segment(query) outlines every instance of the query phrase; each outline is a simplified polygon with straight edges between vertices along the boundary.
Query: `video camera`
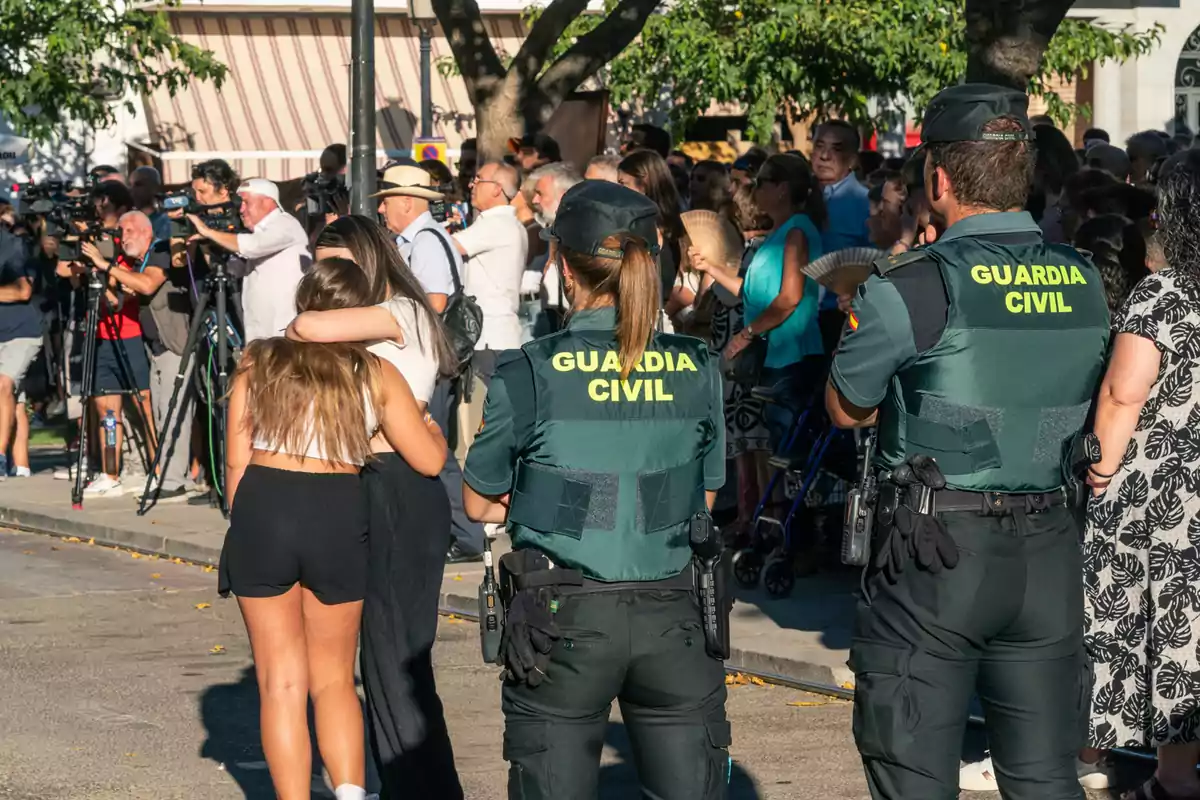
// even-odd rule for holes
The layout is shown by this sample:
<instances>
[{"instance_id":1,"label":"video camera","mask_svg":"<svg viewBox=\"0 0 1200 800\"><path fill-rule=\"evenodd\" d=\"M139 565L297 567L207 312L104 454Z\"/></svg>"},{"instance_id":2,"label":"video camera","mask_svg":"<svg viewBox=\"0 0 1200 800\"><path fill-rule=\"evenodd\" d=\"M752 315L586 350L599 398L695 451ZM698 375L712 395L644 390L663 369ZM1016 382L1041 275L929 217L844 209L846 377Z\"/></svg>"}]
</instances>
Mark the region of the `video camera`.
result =
<instances>
[{"instance_id":1,"label":"video camera","mask_svg":"<svg viewBox=\"0 0 1200 800\"><path fill-rule=\"evenodd\" d=\"M186 215L197 215L210 229L230 233L247 233L240 216L241 197L235 194L226 202L208 205L200 205L189 192L181 192L163 197L161 205L164 211L170 215L171 238L187 238L196 232ZM177 217L176 212L183 212Z\"/></svg>"},{"instance_id":2,"label":"video camera","mask_svg":"<svg viewBox=\"0 0 1200 800\"><path fill-rule=\"evenodd\" d=\"M61 260L76 261L82 257L80 247L82 242L95 239L103 234L95 215L95 208L90 191L59 181L48 181L43 183L30 182L13 186L17 195L16 211L19 216L27 217L42 216L45 221L45 235L59 240L58 256Z\"/></svg>"},{"instance_id":3,"label":"video camera","mask_svg":"<svg viewBox=\"0 0 1200 800\"><path fill-rule=\"evenodd\" d=\"M320 172L313 172L303 177L302 190L305 197L307 212L310 216L318 216L323 217L328 214L343 214L349 204L349 191L343 174L330 175Z\"/></svg>"}]
</instances>

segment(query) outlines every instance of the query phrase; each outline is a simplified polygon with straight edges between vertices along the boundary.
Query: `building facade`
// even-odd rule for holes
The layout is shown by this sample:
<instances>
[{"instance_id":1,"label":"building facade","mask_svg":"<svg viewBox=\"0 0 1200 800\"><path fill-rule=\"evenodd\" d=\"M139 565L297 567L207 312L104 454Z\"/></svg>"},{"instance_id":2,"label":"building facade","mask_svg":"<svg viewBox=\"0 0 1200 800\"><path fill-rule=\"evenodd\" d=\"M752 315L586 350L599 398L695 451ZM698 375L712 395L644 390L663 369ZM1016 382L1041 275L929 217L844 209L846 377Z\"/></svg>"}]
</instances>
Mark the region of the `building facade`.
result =
<instances>
[{"instance_id":1,"label":"building facade","mask_svg":"<svg viewBox=\"0 0 1200 800\"><path fill-rule=\"evenodd\" d=\"M1164 27L1159 46L1150 54L1124 64L1104 64L1094 70L1090 89L1093 112L1090 125L1107 130L1115 144L1137 132L1149 129L1174 131L1176 120L1186 125L1192 133L1200 132L1200 0L1081 0L1070 12L1071 16L1086 18L1108 27L1147 30L1157 23Z\"/></svg>"}]
</instances>

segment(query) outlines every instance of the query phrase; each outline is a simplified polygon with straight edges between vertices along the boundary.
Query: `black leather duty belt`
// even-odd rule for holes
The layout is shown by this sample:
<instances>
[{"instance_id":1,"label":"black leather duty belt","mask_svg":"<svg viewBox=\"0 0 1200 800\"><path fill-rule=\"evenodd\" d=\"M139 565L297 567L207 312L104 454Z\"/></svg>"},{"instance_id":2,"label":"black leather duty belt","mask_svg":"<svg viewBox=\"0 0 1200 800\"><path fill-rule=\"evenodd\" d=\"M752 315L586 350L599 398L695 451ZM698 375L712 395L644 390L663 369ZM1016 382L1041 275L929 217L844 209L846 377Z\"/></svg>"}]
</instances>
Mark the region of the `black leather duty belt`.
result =
<instances>
[{"instance_id":1,"label":"black leather duty belt","mask_svg":"<svg viewBox=\"0 0 1200 800\"><path fill-rule=\"evenodd\" d=\"M678 574L664 579L647 581L634 581L604 582L584 577L581 585L570 585L561 588L564 594L590 593L598 593L631 590L672 591L694 590L693 566L689 563L687 567Z\"/></svg>"},{"instance_id":2,"label":"black leather duty belt","mask_svg":"<svg viewBox=\"0 0 1200 800\"><path fill-rule=\"evenodd\" d=\"M1027 513L1038 513L1053 507L1067 504L1066 490L1060 488L1048 492L1019 494L1005 494L993 492L972 492L948 489L935 492L935 507L937 512L975 512L985 515L1002 516L1011 514L1018 510Z\"/></svg>"}]
</instances>

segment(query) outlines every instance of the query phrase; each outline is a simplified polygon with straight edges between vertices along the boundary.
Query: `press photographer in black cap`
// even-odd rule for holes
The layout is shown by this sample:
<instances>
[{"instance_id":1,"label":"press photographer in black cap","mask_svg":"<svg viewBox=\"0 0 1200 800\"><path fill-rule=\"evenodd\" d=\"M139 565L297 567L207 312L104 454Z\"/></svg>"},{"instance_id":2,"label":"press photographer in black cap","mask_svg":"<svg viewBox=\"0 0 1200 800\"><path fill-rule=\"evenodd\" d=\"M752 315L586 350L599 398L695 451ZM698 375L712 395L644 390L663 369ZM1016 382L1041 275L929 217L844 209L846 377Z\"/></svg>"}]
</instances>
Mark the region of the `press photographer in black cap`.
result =
<instances>
[{"instance_id":1,"label":"press photographer in black cap","mask_svg":"<svg viewBox=\"0 0 1200 800\"><path fill-rule=\"evenodd\" d=\"M618 699L635 753L643 796L669 800L721 800L727 793L730 736L722 660L727 654L728 599L703 587L714 586L721 553L707 512L724 480L723 384L705 342L691 337L654 333L659 311L656 204L632 190L603 181L584 181L564 193L553 226L543 230L572 306L566 329L502 354L488 394L482 424L464 465L464 506L473 519L506 524L514 549L500 560L500 591L507 611L498 655L506 670L502 697L510 799L555 800L596 797L601 753L613 699ZM712 604L698 603L692 551L697 553L700 595Z\"/></svg>"},{"instance_id":2,"label":"press photographer in black cap","mask_svg":"<svg viewBox=\"0 0 1200 800\"><path fill-rule=\"evenodd\" d=\"M864 575L850 658L857 679L853 729L874 799L957 798L960 748L973 694L981 699L1001 795L1012 800L1083 800L1074 762L1086 729L1087 692L1079 522L1070 505L1064 456L1081 431L1103 367L1110 327L1102 282L1093 264L1069 246L1046 243L1025 206L1035 161L1025 94L985 83L945 89L931 102L922 125L921 159L933 223L924 231L924 245L878 260L870 278L859 288L832 366L825 404L835 424L844 427L877 426L875 464L879 477L873 556Z\"/></svg>"}]
</instances>

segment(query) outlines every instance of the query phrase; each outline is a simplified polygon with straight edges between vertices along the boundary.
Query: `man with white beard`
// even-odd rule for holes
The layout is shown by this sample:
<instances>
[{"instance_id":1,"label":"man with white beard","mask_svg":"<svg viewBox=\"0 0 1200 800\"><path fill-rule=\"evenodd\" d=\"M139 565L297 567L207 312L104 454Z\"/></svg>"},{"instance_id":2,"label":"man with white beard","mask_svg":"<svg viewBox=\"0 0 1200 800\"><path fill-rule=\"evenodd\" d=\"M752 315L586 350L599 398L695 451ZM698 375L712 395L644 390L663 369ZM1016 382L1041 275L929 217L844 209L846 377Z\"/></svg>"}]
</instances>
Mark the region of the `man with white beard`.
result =
<instances>
[{"instance_id":1,"label":"man with white beard","mask_svg":"<svg viewBox=\"0 0 1200 800\"><path fill-rule=\"evenodd\" d=\"M566 191L583 180L575 168L565 162L555 162L536 169L530 176L534 183L532 203L536 220L543 230L550 229L553 225L560 201ZM547 266L547 252L533 259L527 269L541 272L541 291L542 309L534 326L533 335L538 337L560 330L568 303L561 290L561 282L557 268L552 262Z\"/></svg>"}]
</instances>

